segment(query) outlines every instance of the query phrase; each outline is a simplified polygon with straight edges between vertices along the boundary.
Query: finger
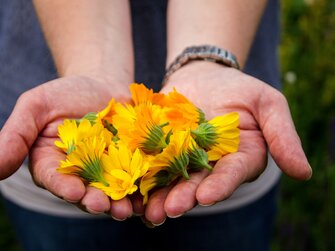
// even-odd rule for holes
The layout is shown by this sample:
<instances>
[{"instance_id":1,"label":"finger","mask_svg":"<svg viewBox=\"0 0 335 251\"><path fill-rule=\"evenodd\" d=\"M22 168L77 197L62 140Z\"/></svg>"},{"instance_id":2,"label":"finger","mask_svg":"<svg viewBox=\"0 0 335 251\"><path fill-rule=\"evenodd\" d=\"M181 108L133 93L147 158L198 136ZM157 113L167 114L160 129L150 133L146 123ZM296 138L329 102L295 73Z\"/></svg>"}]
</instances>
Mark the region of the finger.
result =
<instances>
[{"instance_id":1,"label":"finger","mask_svg":"<svg viewBox=\"0 0 335 251\"><path fill-rule=\"evenodd\" d=\"M32 149L30 155L30 169L34 182L39 186L46 189L55 195L69 202L74 203L78 203L84 196L86 192L85 186L82 180L78 177L74 175L63 174L57 171L57 169L60 163L60 160L64 159L64 154L59 151L53 145L54 139L39 138Z\"/></svg>"},{"instance_id":2,"label":"finger","mask_svg":"<svg viewBox=\"0 0 335 251\"><path fill-rule=\"evenodd\" d=\"M223 200L229 198L238 187L245 182L251 181L258 177L265 169L267 161L267 155L266 146L260 131L240 130L240 144L238 152L226 155L217 162L214 167L212 172L201 182L196 192L196 197L199 204L204 205L211 205Z\"/></svg>"},{"instance_id":3,"label":"finger","mask_svg":"<svg viewBox=\"0 0 335 251\"><path fill-rule=\"evenodd\" d=\"M271 154L274 160L284 173L293 178L300 180L306 180L310 178L312 174L312 170L302 147L300 139L296 131L290 112L288 104L284 96L280 93L271 91L271 93L265 93L260 100L258 108L259 111L256 118L258 120Z\"/></svg>"},{"instance_id":4,"label":"finger","mask_svg":"<svg viewBox=\"0 0 335 251\"><path fill-rule=\"evenodd\" d=\"M182 215L193 208L197 203L196 196L196 192L198 187L200 183L208 174L208 170L203 170L203 171L190 174L190 179L186 180L182 179L169 193L166 199L164 207L166 213L168 217L172 218L176 218Z\"/></svg>"},{"instance_id":5,"label":"finger","mask_svg":"<svg viewBox=\"0 0 335 251\"><path fill-rule=\"evenodd\" d=\"M132 203L133 213L134 216L139 216L144 215L145 209L145 205L143 205L143 196L139 193L138 192L129 196L130 199Z\"/></svg>"},{"instance_id":6,"label":"finger","mask_svg":"<svg viewBox=\"0 0 335 251\"><path fill-rule=\"evenodd\" d=\"M25 94L20 97L12 113L3 127L0 132L0 180L6 178L16 171L20 166L27 155L39 132L45 123L41 118L46 108L46 106L42 104L44 99L37 95L33 99L30 94Z\"/></svg>"},{"instance_id":7,"label":"finger","mask_svg":"<svg viewBox=\"0 0 335 251\"><path fill-rule=\"evenodd\" d=\"M172 187L172 185L169 186L161 188L153 193L149 198L148 202L146 206L145 215L145 219L150 222L155 226L161 225L165 222L166 216L167 216L164 208L164 204L167 196Z\"/></svg>"},{"instance_id":8,"label":"finger","mask_svg":"<svg viewBox=\"0 0 335 251\"><path fill-rule=\"evenodd\" d=\"M100 190L93 187L88 186L86 189L86 193L82 199L81 202L82 208L83 208L88 212L91 214L99 214L107 212L109 212L110 208L110 201L108 197Z\"/></svg>"},{"instance_id":9,"label":"finger","mask_svg":"<svg viewBox=\"0 0 335 251\"><path fill-rule=\"evenodd\" d=\"M128 197L126 197L116 201L113 200L111 201L110 212L111 215L115 220L122 221L126 219L131 217L133 213L132 204Z\"/></svg>"},{"instance_id":10,"label":"finger","mask_svg":"<svg viewBox=\"0 0 335 251\"><path fill-rule=\"evenodd\" d=\"M214 167L212 173L206 178L202 181L198 188L196 192L196 198L199 204L205 206L213 205L218 202L229 198L238 187L245 182L259 175L264 169L265 164L255 163L248 161L251 159L244 153L234 153L226 156L219 160Z\"/></svg>"}]
</instances>

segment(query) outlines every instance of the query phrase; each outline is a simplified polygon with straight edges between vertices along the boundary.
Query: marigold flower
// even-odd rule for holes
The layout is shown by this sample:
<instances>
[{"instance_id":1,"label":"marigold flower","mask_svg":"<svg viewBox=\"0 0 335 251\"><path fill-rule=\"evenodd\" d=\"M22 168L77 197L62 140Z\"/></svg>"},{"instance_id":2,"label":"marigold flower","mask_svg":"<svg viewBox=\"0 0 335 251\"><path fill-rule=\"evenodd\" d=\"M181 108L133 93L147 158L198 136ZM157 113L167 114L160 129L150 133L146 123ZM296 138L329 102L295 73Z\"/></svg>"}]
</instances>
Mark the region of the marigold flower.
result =
<instances>
[{"instance_id":1,"label":"marigold flower","mask_svg":"<svg viewBox=\"0 0 335 251\"><path fill-rule=\"evenodd\" d=\"M142 178L140 184L140 192L143 196L143 204L145 205L147 203L150 191L157 186L157 176L156 178L157 173L162 169L156 167L155 169L151 168Z\"/></svg>"},{"instance_id":2,"label":"marigold flower","mask_svg":"<svg viewBox=\"0 0 335 251\"><path fill-rule=\"evenodd\" d=\"M149 103L142 103L135 107L127 106L122 107L124 108L117 108L117 113L114 118L115 126L118 131L118 135L121 141L128 145L129 148L133 151L137 148L142 149L145 153L149 153L153 154L161 152L164 147L166 147L166 135L169 133L163 128L168 124L161 121L161 108L148 102Z\"/></svg>"},{"instance_id":3,"label":"marigold flower","mask_svg":"<svg viewBox=\"0 0 335 251\"><path fill-rule=\"evenodd\" d=\"M94 136L86 139L80 142L76 145L76 149L71 152L67 157L65 161L61 161L61 165L57 170L62 173L69 174L75 174L79 176L90 183L95 182L100 182L106 186L110 185L103 176L103 167L101 162L101 158L106 147L106 143L103 137L98 137Z\"/></svg>"},{"instance_id":4,"label":"marigold flower","mask_svg":"<svg viewBox=\"0 0 335 251\"><path fill-rule=\"evenodd\" d=\"M90 186L98 188L114 200L119 200L139 189L143 197L143 203L146 204L152 189L166 186L180 177L189 179L188 171L198 171L205 168L211 171L212 167L209 162L219 160L223 155L238 151L239 139L239 114L234 112L206 121L205 114L184 96L175 90L166 95L162 93L156 93L142 85L144 84L130 84L130 90L132 97L132 103L119 103L112 99L104 109L99 112L90 112L80 119L76 120L66 120L59 126L58 131L59 140L55 141L55 145L67 153L66 160L62 161L57 170L62 173L77 175L88 182Z\"/></svg>"},{"instance_id":5,"label":"marigold flower","mask_svg":"<svg viewBox=\"0 0 335 251\"><path fill-rule=\"evenodd\" d=\"M208 155L206 151L202 148L199 147L193 139L188 150L189 162L189 169L193 171L197 171L201 170L205 168L209 170L210 171L212 170L212 166L209 164Z\"/></svg>"},{"instance_id":6,"label":"marigold flower","mask_svg":"<svg viewBox=\"0 0 335 251\"><path fill-rule=\"evenodd\" d=\"M169 123L164 123L161 119L160 115L161 109L155 105L148 104L138 107L137 118L134 124L134 129L132 132L132 139L130 143L131 148L141 148L145 153L155 154L161 152L167 145L166 138L167 132L164 132L164 127Z\"/></svg>"},{"instance_id":7,"label":"marigold flower","mask_svg":"<svg viewBox=\"0 0 335 251\"><path fill-rule=\"evenodd\" d=\"M111 100L105 108L106 109L104 109L96 114L96 122L99 123L100 123L106 127L104 128L106 128L115 135L117 134L117 131L113 125L113 117L116 113L115 108L115 101L116 100L112 99Z\"/></svg>"},{"instance_id":8,"label":"marigold flower","mask_svg":"<svg viewBox=\"0 0 335 251\"><path fill-rule=\"evenodd\" d=\"M166 98L162 100L161 105L164 106L164 113L163 111L164 120L169 121L169 125L174 131L178 130L195 129L198 125L200 123L204 121L204 113L186 98L186 97L179 93L174 89L174 91L169 93Z\"/></svg>"},{"instance_id":9,"label":"marigold flower","mask_svg":"<svg viewBox=\"0 0 335 251\"><path fill-rule=\"evenodd\" d=\"M132 99L135 107L136 106L139 105L143 103L150 103L158 105L161 105L163 99L164 101L165 97L165 94L161 93L154 93L152 89L149 89L145 86L146 85L133 83L133 84L130 85L130 90L132 95Z\"/></svg>"},{"instance_id":10,"label":"marigold flower","mask_svg":"<svg viewBox=\"0 0 335 251\"><path fill-rule=\"evenodd\" d=\"M162 178L157 180L157 185L159 186L166 185L179 176L182 175L184 178L189 179L189 176L187 171L187 167L189 163L189 160L187 152L188 150L191 136L189 131L177 131L171 135L169 144L167 146L161 153L156 155L151 162L150 165L152 169L160 168L164 172L168 173L168 177L166 180Z\"/></svg>"},{"instance_id":11,"label":"marigold flower","mask_svg":"<svg viewBox=\"0 0 335 251\"><path fill-rule=\"evenodd\" d=\"M125 145L121 145L117 148L111 145L108 150L108 156L106 153L102 157L102 161L104 169L104 178L108 183L110 185L106 186L103 182L96 182L89 184L92 186L102 190L105 194L109 196L114 200L118 200L124 198L126 195L131 194L137 190L138 186L136 185L136 181L146 173L148 169L149 165L144 156L138 148L133 154Z\"/></svg>"},{"instance_id":12,"label":"marigold flower","mask_svg":"<svg viewBox=\"0 0 335 251\"><path fill-rule=\"evenodd\" d=\"M142 84L137 84L133 83L135 84L131 84L129 88L130 88L131 93L133 102L134 102L135 106L140 104L143 103L150 102L152 103L154 95L154 93L152 89L149 89Z\"/></svg>"},{"instance_id":13,"label":"marigold flower","mask_svg":"<svg viewBox=\"0 0 335 251\"><path fill-rule=\"evenodd\" d=\"M113 123L114 126L117 130L119 135L127 135L129 130L133 128L133 124L135 121L137 116L135 108L132 105L128 104L124 104L118 103L115 105L115 109L116 113L113 117Z\"/></svg>"},{"instance_id":14,"label":"marigold flower","mask_svg":"<svg viewBox=\"0 0 335 251\"><path fill-rule=\"evenodd\" d=\"M142 177L140 184L140 191L143 196L143 204L146 204L149 196L149 193L153 188L166 186L179 177L182 176L187 179L189 179L189 176L187 172L187 167L189 163L189 159L187 153L189 146L191 137L189 131L178 131L171 135L169 143L162 153L155 155L157 156L151 156L148 172Z\"/></svg>"},{"instance_id":15,"label":"marigold flower","mask_svg":"<svg viewBox=\"0 0 335 251\"><path fill-rule=\"evenodd\" d=\"M88 119L82 119L79 123L75 120L71 120L67 119L62 124L58 126L58 136L60 139L60 141L55 141L55 145L64 151L65 153L70 154L83 139L88 138L94 136L99 136L103 137L108 146L111 142L112 136L101 124L96 124L92 125Z\"/></svg>"},{"instance_id":16,"label":"marigold flower","mask_svg":"<svg viewBox=\"0 0 335 251\"><path fill-rule=\"evenodd\" d=\"M239 142L240 142L239 135L240 132L238 128L239 122L239 114L235 112L227 114L223 116L218 116L207 122L200 124L196 130L192 131L192 135L199 146L207 150L208 156L209 161L214 161L219 159L226 154L235 152L238 150Z\"/></svg>"}]
</instances>

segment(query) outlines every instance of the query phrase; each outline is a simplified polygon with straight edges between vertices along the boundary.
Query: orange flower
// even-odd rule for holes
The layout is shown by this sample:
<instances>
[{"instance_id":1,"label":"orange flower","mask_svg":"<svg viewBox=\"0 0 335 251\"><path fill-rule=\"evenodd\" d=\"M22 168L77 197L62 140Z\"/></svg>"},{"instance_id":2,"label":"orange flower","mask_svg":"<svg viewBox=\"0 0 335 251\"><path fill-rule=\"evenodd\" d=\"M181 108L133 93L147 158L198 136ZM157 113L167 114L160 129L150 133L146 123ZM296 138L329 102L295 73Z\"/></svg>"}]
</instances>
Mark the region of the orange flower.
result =
<instances>
[{"instance_id":1,"label":"orange flower","mask_svg":"<svg viewBox=\"0 0 335 251\"><path fill-rule=\"evenodd\" d=\"M165 99L162 99L161 105L163 105L164 113L163 111L164 120L169 121L169 125L174 131L178 130L193 129L197 128L198 124L204 120L204 115L202 111L189 101L186 97L179 93L174 89L174 91L169 93Z\"/></svg>"}]
</instances>

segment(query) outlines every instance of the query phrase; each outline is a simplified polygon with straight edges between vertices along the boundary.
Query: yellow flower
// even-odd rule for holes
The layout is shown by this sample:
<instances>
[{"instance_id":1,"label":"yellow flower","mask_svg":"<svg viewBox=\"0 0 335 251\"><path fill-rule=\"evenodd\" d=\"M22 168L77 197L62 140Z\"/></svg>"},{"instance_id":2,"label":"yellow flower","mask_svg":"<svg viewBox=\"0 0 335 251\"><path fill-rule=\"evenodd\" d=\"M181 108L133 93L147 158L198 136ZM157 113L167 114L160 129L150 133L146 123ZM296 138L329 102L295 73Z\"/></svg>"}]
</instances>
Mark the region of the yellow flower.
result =
<instances>
[{"instance_id":1,"label":"yellow flower","mask_svg":"<svg viewBox=\"0 0 335 251\"><path fill-rule=\"evenodd\" d=\"M113 99L111 99L106 108L101 111L97 113L96 118L97 116L96 122L100 123L103 125L111 132L115 135L117 134L117 131L113 125L113 117L116 113L115 108L115 100Z\"/></svg>"},{"instance_id":2,"label":"yellow flower","mask_svg":"<svg viewBox=\"0 0 335 251\"><path fill-rule=\"evenodd\" d=\"M130 148L140 148L146 153L155 154L161 152L166 146L166 140L167 132L164 131L164 127L169 123L162 122L160 114L161 110L159 106L153 105L149 103L137 107L137 118L134 123L134 127L132 131L131 130L132 138L129 143Z\"/></svg>"},{"instance_id":3,"label":"yellow flower","mask_svg":"<svg viewBox=\"0 0 335 251\"><path fill-rule=\"evenodd\" d=\"M96 182L89 184L92 186L102 190L105 194L109 196L114 200L118 200L124 198L126 195L131 194L139 188L136 184L137 180L144 175L147 171L149 165L144 156L138 148L133 154L127 147L121 144L118 149L111 145L108 150L108 155L104 154L102 157L102 161L104 169L104 178L110 184L107 186L101 182Z\"/></svg>"},{"instance_id":4,"label":"yellow flower","mask_svg":"<svg viewBox=\"0 0 335 251\"><path fill-rule=\"evenodd\" d=\"M146 204L148 199L149 193L153 188L166 186L179 177L182 176L187 179L189 179L189 176L187 172L187 168L189 163L189 160L187 152L189 147L191 137L189 131L178 131L171 135L169 144L167 146L161 153L151 157L149 160L149 168L146 174L142 177L140 185L140 192L144 197L143 204Z\"/></svg>"},{"instance_id":5,"label":"yellow flower","mask_svg":"<svg viewBox=\"0 0 335 251\"><path fill-rule=\"evenodd\" d=\"M101 111L97 113L97 119L101 121L106 120L110 123L112 123L112 117L115 113L115 100L113 99L111 99L107 106Z\"/></svg>"},{"instance_id":6,"label":"yellow flower","mask_svg":"<svg viewBox=\"0 0 335 251\"><path fill-rule=\"evenodd\" d=\"M227 114L223 116L218 116L207 122L200 124L196 130L192 131L192 135L199 146L207 150L208 156L209 161L214 161L219 159L226 154L236 152L238 148L240 140L239 136L240 132L238 127L239 123L239 114L235 112Z\"/></svg>"},{"instance_id":7,"label":"yellow flower","mask_svg":"<svg viewBox=\"0 0 335 251\"><path fill-rule=\"evenodd\" d=\"M189 163L189 160L187 152L189 147L190 141L190 131L177 131L171 135L169 144L167 146L160 154L157 154L151 163L152 169L159 168L167 172L166 180L161 176L157 183L159 185L165 185L167 184L176 178L181 175L188 180L189 176L187 172L187 167Z\"/></svg>"},{"instance_id":8,"label":"yellow flower","mask_svg":"<svg viewBox=\"0 0 335 251\"><path fill-rule=\"evenodd\" d=\"M115 101L113 98L108 104L102 111L98 112L90 112L80 119L79 119L75 121L79 124L83 120L88 120L90 121L92 125L98 123L100 123L102 125L115 135L117 134L117 130L113 127L112 120L113 115L115 114Z\"/></svg>"},{"instance_id":9,"label":"yellow flower","mask_svg":"<svg viewBox=\"0 0 335 251\"><path fill-rule=\"evenodd\" d=\"M62 124L58 126L58 137L59 137L61 141L55 141L55 145L64 151L64 152L69 153L74 149L75 145L77 142L77 135L78 129L77 124L75 120L71 120L67 119Z\"/></svg>"},{"instance_id":10,"label":"yellow flower","mask_svg":"<svg viewBox=\"0 0 335 251\"><path fill-rule=\"evenodd\" d=\"M142 178L140 184L140 192L143 196L143 203L144 205L147 203L150 191L157 186L157 178L156 176L159 171L163 169L159 168L156 167L155 169L151 168Z\"/></svg>"},{"instance_id":11,"label":"yellow flower","mask_svg":"<svg viewBox=\"0 0 335 251\"><path fill-rule=\"evenodd\" d=\"M132 97L131 103L117 103L113 98L104 109L98 112L90 112L80 119L76 120L66 119L58 128L59 140L55 141L55 145L67 153L66 159L62 162L57 170L62 173L78 175L91 186L99 189L114 200L119 200L139 189L144 198L143 203L147 203L151 191L155 188L166 186L180 177L189 179L188 171L198 171L204 169L213 170L209 162L220 159L224 154L238 151L239 139L239 113L231 113L206 121L204 113L175 89L167 95L160 93L155 93L142 84L130 84L130 90Z\"/></svg>"},{"instance_id":12,"label":"yellow flower","mask_svg":"<svg viewBox=\"0 0 335 251\"><path fill-rule=\"evenodd\" d=\"M106 130L101 124L96 124L92 125L88 119L82 119L79 123L75 120L71 120L67 119L62 124L58 126L58 135L61 141L55 141L55 145L64 151L65 153L70 154L83 139L88 138L94 136L99 136L103 137L108 146L111 142L112 134Z\"/></svg>"},{"instance_id":13,"label":"yellow flower","mask_svg":"<svg viewBox=\"0 0 335 251\"><path fill-rule=\"evenodd\" d=\"M135 121L137 116L135 108L131 105L130 104L126 104L122 105L121 103L117 103L115 106L115 110L116 114L113 117L113 124L118 132L119 137L128 136L129 132L129 130L133 130L133 125Z\"/></svg>"},{"instance_id":14,"label":"yellow flower","mask_svg":"<svg viewBox=\"0 0 335 251\"><path fill-rule=\"evenodd\" d=\"M106 181L103 176L103 167L101 161L102 156L104 151L106 147L106 143L103 137L98 137L94 136L86 139L81 142L77 144L76 149L67 155L66 161L61 161L61 164L57 171L68 174L75 174L79 176L90 183L95 182L100 182L107 186L110 184Z\"/></svg>"}]
</instances>

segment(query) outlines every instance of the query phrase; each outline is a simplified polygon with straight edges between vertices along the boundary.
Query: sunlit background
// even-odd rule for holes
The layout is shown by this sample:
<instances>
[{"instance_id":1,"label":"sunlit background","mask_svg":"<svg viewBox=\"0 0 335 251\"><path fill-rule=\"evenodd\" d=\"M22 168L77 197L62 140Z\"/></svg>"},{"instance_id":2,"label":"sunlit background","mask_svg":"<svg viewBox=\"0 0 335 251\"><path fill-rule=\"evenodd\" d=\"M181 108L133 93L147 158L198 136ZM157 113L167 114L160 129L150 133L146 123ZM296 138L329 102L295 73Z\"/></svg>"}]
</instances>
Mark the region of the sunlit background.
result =
<instances>
[{"instance_id":1,"label":"sunlit background","mask_svg":"<svg viewBox=\"0 0 335 251\"><path fill-rule=\"evenodd\" d=\"M304 147L314 171L312 179L307 182L299 182L283 177L279 202L278 215L273 236L272 251L292 250L315 251L323 251L335 250L334 228L335 224L335 0L282 0L282 37L280 50L282 78L284 86L284 92L289 102L295 123ZM13 232L0 204L0 250L12 251L19 250Z\"/></svg>"}]
</instances>

